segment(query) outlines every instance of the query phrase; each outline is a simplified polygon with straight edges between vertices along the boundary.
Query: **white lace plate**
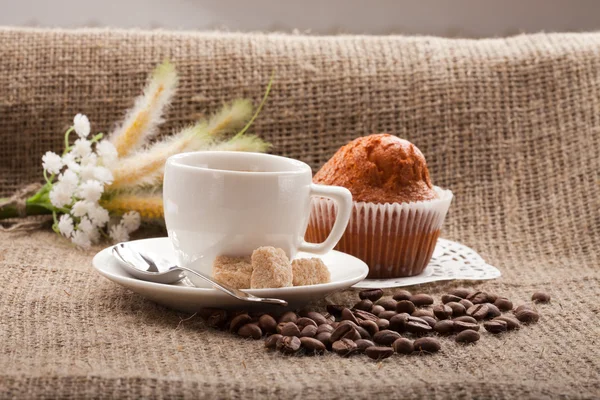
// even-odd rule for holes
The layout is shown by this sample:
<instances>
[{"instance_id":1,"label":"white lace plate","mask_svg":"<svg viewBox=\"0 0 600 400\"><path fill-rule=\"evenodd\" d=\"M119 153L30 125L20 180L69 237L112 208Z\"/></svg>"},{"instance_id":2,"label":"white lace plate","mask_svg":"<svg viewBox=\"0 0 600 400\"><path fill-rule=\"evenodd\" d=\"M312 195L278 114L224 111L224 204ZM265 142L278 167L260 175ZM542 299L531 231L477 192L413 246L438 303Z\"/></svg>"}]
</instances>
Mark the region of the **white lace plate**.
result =
<instances>
[{"instance_id":1,"label":"white lace plate","mask_svg":"<svg viewBox=\"0 0 600 400\"><path fill-rule=\"evenodd\" d=\"M496 268L486 263L480 255L470 248L466 246L456 242L444 239L438 239L432 258L423 273L418 276L387 279L366 279L354 285L353 288L389 288L407 286L437 281L450 280L487 280L497 278L501 276L501 272Z\"/></svg>"}]
</instances>

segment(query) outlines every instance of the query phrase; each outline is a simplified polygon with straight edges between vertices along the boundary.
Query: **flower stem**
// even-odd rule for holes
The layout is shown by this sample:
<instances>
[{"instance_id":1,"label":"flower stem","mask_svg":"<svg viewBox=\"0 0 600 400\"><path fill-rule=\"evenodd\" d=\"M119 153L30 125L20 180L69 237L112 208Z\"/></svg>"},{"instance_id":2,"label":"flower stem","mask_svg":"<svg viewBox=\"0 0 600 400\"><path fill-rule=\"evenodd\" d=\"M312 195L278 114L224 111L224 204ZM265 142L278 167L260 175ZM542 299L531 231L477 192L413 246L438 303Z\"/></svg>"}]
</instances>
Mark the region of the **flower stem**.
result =
<instances>
[{"instance_id":1,"label":"flower stem","mask_svg":"<svg viewBox=\"0 0 600 400\"><path fill-rule=\"evenodd\" d=\"M63 156L68 152L69 146L69 137L70 133L74 130L74 126L72 126L66 131L65 136L65 150L63 154Z\"/></svg>"},{"instance_id":2,"label":"flower stem","mask_svg":"<svg viewBox=\"0 0 600 400\"><path fill-rule=\"evenodd\" d=\"M272 85L274 79L275 71L273 70L263 98L256 111L248 123L244 126L245 127L232 138L235 139L243 135L250 127L259 114L265 104L270 92Z\"/></svg>"},{"instance_id":3,"label":"flower stem","mask_svg":"<svg viewBox=\"0 0 600 400\"><path fill-rule=\"evenodd\" d=\"M27 200L25 209L26 215L30 216L51 214L53 212L42 205L30 202L30 200ZM10 204L0 208L0 219L16 218L20 217L17 207L11 204ZM2 201L7 199L0 199Z\"/></svg>"}]
</instances>

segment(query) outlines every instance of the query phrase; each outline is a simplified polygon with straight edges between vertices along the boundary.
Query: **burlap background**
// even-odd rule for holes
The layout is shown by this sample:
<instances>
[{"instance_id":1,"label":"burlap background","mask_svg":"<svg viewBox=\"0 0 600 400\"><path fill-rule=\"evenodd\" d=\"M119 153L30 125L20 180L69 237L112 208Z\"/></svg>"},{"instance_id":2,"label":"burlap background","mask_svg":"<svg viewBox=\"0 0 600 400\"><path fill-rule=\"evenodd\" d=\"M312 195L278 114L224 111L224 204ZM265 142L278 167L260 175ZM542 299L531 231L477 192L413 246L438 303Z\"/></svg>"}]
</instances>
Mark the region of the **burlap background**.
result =
<instances>
[{"instance_id":1,"label":"burlap background","mask_svg":"<svg viewBox=\"0 0 600 400\"><path fill-rule=\"evenodd\" d=\"M600 397L599 261L597 248L600 236L600 34L538 35L482 41L392 37L313 37L270 35L18 30L0 30L0 178L2 195L10 194L18 185L39 178L39 156L49 148L60 149L63 132L75 112L88 113L96 130L107 131L129 106L152 66L167 56L177 64L182 75L182 88L170 113L166 132L236 96L259 98L273 68L278 76L269 102L254 129L275 144L275 153L299 158L318 168L340 145L357 136L380 131L389 131L414 141L426 154L435 184L453 189L456 197L443 236L469 244L503 272L502 279L473 286L504 294L521 303L537 288L551 292L553 303L543 307L539 324L499 337L484 336L477 346L459 346L445 339L443 353L427 357L394 357L379 364L362 357L287 358L263 351L262 342L246 342L226 334L207 330L198 318L164 309L101 278L89 267L93 251L82 254L50 232L0 235L0 398L154 397L317 398L349 397L440 398L595 398ZM419 290L439 294L458 283L422 286ZM355 299L354 292L339 294L330 301Z\"/></svg>"}]
</instances>

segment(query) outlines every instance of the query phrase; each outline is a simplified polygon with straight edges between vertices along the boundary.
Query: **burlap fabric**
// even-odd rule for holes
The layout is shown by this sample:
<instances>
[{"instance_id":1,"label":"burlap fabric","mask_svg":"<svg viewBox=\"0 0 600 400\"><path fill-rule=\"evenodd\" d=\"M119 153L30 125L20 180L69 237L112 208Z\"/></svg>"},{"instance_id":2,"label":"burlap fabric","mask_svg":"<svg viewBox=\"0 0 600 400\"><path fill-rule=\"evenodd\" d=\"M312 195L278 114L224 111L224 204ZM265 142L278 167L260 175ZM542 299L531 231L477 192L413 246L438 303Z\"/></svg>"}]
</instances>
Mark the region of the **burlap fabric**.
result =
<instances>
[{"instance_id":1,"label":"burlap fabric","mask_svg":"<svg viewBox=\"0 0 600 400\"><path fill-rule=\"evenodd\" d=\"M543 307L539 324L498 337L484 336L476 346L459 346L443 338L443 353L431 356L394 357L378 364L363 357L284 357L263 351L262 342L246 341L207 329L198 318L164 309L100 277L89 266L94 251L80 252L48 231L0 235L0 398L172 398L342 398L596 398L600 396L599 258L600 209L600 34L544 34L482 41L392 37L320 37L152 32L1 30L0 35L0 181L4 195L39 177L40 156L48 149L60 149L64 130L76 112L89 114L95 130L109 130L138 93L148 71L165 57L174 60L182 75L182 87L170 112L165 132L215 109L220 103L237 96L249 96L258 100L273 68L278 74L269 102L254 129L275 144L273 152L304 160L317 168L341 145L357 136L380 131L392 132L416 143L427 157L435 184L454 190L455 198L443 235L471 246L503 271L503 278L473 286L507 295L520 304L538 288L552 293L553 303ZM460 283L452 282L413 288L438 295ZM349 290L327 300L353 302L357 295Z\"/></svg>"}]
</instances>

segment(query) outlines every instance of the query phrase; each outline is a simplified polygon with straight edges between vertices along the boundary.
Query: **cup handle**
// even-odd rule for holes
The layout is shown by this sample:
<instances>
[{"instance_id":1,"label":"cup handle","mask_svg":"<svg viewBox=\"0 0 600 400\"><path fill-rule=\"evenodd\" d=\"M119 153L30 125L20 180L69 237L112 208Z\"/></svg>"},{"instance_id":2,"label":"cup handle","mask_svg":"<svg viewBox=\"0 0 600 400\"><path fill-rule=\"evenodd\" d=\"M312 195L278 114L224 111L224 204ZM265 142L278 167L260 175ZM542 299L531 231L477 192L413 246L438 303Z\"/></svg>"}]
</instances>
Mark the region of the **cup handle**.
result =
<instances>
[{"instance_id":1,"label":"cup handle","mask_svg":"<svg viewBox=\"0 0 600 400\"><path fill-rule=\"evenodd\" d=\"M344 233L348 224L352 209L352 196L350 191L343 187L311 184L310 196L317 196L329 198L333 200L337 203L337 210L336 219L329 235L326 240L320 243L310 243L303 240L298 249L299 251L303 251L321 255L331 251L339 241Z\"/></svg>"}]
</instances>

